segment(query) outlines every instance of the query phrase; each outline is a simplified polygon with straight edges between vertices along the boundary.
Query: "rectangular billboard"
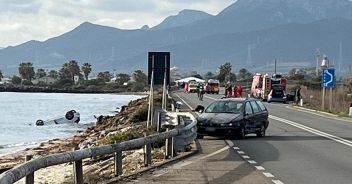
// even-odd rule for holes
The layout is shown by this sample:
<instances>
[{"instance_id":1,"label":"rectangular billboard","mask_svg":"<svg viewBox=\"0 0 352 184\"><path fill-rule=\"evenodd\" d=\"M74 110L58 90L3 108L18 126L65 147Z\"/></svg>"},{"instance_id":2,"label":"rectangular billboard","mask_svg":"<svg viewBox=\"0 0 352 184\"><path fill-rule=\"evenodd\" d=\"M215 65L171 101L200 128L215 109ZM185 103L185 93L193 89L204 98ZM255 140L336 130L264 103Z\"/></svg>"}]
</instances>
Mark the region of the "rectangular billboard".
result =
<instances>
[{"instance_id":1,"label":"rectangular billboard","mask_svg":"<svg viewBox=\"0 0 352 184\"><path fill-rule=\"evenodd\" d=\"M154 72L154 85L163 85L164 83L164 76L166 71L166 85L169 85L170 83L170 52L149 52L148 55L148 84L152 83L151 82L151 75L153 70Z\"/></svg>"}]
</instances>

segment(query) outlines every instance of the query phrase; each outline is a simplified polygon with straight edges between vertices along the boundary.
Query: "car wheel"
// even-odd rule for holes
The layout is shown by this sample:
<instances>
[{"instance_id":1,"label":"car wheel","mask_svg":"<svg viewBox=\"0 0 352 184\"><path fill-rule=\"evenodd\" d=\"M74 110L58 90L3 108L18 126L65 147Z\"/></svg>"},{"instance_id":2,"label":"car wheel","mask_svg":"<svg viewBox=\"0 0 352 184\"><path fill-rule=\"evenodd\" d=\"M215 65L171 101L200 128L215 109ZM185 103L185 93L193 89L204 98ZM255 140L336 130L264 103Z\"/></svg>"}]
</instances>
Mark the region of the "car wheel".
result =
<instances>
[{"instance_id":1,"label":"car wheel","mask_svg":"<svg viewBox=\"0 0 352 184\"><path fill-rule=\"evenodd\" d=\"M238 133L238 139L245 139L245 128L243 127L241 127Z\"/></svg>"},{"instance_id":2,"label":"car wheel","mask_svg":"<svg viewBox=\"0 0 352 184\"><path fill-rule=\"evenodd\" d=\"M197 135L197 137L195 138L199 139L203 139L204 137L204 135Z\"/></svg>"},{"instance_id":3,"label":"car wheel","mask_svg":"<svg viewBox=\"0 0 352 184\"><path fill-rule=\"evenodd\" d=\"M260 130L256 132L257 136L260 137L265 137L266 130L264 124L262 124Z\"/></svg>"}]
</instances>

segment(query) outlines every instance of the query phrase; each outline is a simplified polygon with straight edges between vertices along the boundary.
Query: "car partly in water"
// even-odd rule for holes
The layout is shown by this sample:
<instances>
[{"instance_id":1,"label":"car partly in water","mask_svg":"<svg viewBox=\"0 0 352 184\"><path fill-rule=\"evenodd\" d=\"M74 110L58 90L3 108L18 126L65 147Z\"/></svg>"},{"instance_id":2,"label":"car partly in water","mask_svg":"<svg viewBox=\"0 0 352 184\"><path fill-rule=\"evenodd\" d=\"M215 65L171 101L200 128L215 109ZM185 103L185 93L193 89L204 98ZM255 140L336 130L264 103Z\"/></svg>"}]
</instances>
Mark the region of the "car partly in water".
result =
<instances>
[{"instance_id":1,"label":"car partly in water","mask_svg":"<svg viewBox=\"0 0 352 184\"><path fill-rule=\"evenodd\" d=\"M248 134L254 133L259 137L263 137L269 125L268 116L268 111L264 104L257 99L249 98L226 98L215 101L206 107L199 105L194 111L201 113L197 119L197 135L198 139L202 139L205 135L216 136L237 137L235 138L243 139Z\"/></svg>"}]
</instances>

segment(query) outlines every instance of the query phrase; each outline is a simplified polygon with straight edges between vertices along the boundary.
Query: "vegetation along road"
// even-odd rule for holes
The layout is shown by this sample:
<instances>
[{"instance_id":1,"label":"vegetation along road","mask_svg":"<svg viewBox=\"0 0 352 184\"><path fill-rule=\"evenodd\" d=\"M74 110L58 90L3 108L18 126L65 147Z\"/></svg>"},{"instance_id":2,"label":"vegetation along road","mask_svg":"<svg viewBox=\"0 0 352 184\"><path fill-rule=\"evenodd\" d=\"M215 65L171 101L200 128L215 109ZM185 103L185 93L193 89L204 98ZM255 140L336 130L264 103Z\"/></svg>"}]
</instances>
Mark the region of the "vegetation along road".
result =
<instances>
[{"instance_id":1,"label":"vegetation along road","mask_svg":"<svg viewBox=\"0 0 352 184\"><path fill-rule=\"evenodd\" d=\"M175 165L155 172L149 176L142 177L139 181L146 180L156 182L168 181L174 183L186 182L197 183L281 183L289 184L300 183L308 184L313 183L351 183L352 179L352 133L352 123L349 121L326 115L314 113L297 109L285 104L273 103L271 104L265 103L269 111L270 117L270 124L265 137L259 138L254 135L247 135L246 139L242 140L225 140L221 138L211 137L206 136L203 140L199 140L200 154ZM187 94L180 92L172 94L184 103L182 110L194 109L198 104L207 105L217 99L221 98L221 95L205 95L203 101L198 101L196 94Z\"/></svg>"}]
</instances>

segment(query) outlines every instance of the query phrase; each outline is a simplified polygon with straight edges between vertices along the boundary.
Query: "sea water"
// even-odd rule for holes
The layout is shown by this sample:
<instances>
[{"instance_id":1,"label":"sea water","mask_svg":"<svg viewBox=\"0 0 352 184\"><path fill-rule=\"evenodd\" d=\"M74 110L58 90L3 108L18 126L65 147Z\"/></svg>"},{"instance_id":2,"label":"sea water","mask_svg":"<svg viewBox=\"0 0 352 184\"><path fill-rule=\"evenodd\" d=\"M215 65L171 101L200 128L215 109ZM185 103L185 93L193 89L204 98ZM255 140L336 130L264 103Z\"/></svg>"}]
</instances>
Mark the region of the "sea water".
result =
<instances>
[{"instance_id":1,"label":"sea water","mask_svg":"<svg viewBox=\"0 0 352 184\"><path fill-rule=\"evenodd\" d=\"M4 92L0 92L0 155L5 154L34 145L47 140L57 138L62 138L71 136L79 131L96 122L96 117L103 115L113 115L117 110L118 112L120 106L128 104L132 100L140 98L142 96L130 95L102 94L78 94L56 93L26 93ZM43 126L36 126L35 123L38 119L44 120L62 116L64 116L68 110L75 110L80 113L80 122L76 124L47 125Z\"/></svg>"}]
</instances>

